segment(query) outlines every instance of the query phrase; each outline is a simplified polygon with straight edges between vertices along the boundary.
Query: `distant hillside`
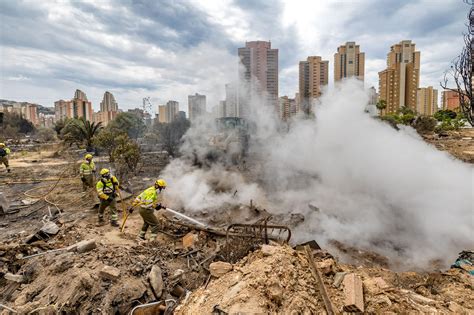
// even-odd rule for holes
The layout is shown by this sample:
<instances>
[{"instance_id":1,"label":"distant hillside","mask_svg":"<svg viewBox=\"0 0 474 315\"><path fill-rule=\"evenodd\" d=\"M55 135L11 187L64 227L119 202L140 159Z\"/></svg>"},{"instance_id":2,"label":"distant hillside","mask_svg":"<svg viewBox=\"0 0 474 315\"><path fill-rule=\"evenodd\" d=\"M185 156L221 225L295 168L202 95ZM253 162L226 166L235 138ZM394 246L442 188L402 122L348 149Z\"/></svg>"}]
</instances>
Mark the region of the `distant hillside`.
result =
<instances>
[{"instance_id":1,"label":"distant hillside","mask_svg":"<svg viewBox=\"0 0 474 315\"><path fill-rule=\"evenodd\" d=\"M28 104L32 105L36 105L38 109L38 113L42 113L46 115L54 115L54 107L46 107L42 105L34 103L24 102L20 102L8 100L0 99L0 106L5 105L28 105Z\"/></svg>"}]
</instances>

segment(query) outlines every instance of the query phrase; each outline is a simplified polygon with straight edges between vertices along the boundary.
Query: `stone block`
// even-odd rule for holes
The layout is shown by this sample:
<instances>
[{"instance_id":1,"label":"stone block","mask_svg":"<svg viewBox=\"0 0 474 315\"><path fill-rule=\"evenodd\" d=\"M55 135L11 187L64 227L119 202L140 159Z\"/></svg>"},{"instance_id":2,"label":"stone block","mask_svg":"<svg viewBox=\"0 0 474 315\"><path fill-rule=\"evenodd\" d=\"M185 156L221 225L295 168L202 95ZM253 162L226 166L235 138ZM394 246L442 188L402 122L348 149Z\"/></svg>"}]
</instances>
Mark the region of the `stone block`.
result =
<instances>
[{"instance_id":1,"label":"stone block","mask_svg":"<svg viewBox=\"0 0 474 315\"><path fill-rule=\"evenodd\" d=\"M345 296L343 310L347 312L359 312L364 313L364 301L362 281L361 281L360 277L353 273L345 275L343 282L344 286L344 294Z\"/></svg>"}]
</instances>

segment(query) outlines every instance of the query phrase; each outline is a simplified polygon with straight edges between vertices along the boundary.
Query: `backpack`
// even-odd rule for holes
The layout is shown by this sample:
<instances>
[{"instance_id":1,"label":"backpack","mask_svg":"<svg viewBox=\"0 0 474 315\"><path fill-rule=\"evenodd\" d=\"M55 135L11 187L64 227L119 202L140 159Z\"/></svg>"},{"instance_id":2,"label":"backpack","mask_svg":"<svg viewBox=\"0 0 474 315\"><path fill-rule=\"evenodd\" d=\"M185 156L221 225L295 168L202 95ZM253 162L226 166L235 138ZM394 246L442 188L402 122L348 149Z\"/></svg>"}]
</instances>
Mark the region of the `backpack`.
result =
<instances>
[{"instance_id":1,"label":"backpack","mask_svg":"<svg viewBox=\"0 0 474 315\"><path fill-rule=\"evenodd\" d=\"M0 148L0 157L3 157L7 155L7 153L5 149L4 148Z\"/></svg>"}]
</instances>

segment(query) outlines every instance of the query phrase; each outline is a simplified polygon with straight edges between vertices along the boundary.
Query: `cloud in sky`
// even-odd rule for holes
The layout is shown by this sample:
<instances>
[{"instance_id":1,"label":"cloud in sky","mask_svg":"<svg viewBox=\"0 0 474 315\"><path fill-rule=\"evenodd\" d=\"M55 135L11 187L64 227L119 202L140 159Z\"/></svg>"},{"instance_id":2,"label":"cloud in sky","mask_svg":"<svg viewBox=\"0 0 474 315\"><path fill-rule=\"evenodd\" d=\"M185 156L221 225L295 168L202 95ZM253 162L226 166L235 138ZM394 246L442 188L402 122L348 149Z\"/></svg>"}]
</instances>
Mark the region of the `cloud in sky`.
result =
<instances>
[{"instance_id":1,"label":"cloud in sky","mask_svg":"<svg viewBox=\"0 0 474 315\"><path fill-rule=\"evenodd\" d=\"M333 56L338 46L347 41L356 41L366 54L366 86L378 86L378 74L385 66L385 59L390 46L404 39L413 39L421 53L421 86L437 86L450 62L461 50L468 6L460 0L410 1L387 0L329 1L253 1L249 0L179 1L124 0L78 1L14 1L0 0L0 98L34 102L52 107L54 100L71 98L76 88L83 89L97 110L105 89L111 91L123 109L139 106L143 97L150 96L156 106L170 99L179 100L181 110L187 109L187 95L197 93L208 95L208 110L224 97L224 84L237 76L237 48L244 46L246 40L271 40L273 47L279 49L280 95L294 95L298 88L298 61L303 60L309 55L319 55L330 62L330 81L332 81Z\"/></svg>"}]
</instances>

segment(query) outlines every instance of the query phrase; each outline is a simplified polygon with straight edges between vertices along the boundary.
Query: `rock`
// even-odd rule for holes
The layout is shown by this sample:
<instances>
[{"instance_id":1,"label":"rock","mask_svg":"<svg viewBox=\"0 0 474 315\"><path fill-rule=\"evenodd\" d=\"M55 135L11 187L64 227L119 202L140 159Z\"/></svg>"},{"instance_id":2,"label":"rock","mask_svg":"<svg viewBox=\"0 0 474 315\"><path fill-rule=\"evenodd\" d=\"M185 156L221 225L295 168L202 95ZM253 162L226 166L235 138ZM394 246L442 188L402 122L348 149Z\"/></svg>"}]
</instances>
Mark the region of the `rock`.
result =
<instances>
[{"instance_id":1,"label":"rock","mask_svg":"<svg viewBox=\"0 0 474 315\"><path fill-rule=\"evenodd\" d=\"M343 309L347 312L359 312L364 313L364 300L362 282L359 276L353 273L349 274L345 275L343 282L344 284L344 293L345 297Z\"/></svg>"},{"instance_id":2,"label":"rock","mask_svg":"<svg viewBox=\"0 0 474 315\"><path fill-rule=\"evenodd\" d=\"M226 262L218 261L219 262L214 262L209 265L210 274L215 277L218 278L231 271L233 268L232 264Z\"/></svg>"},{"instance_id":3,"label":"rock","mask_svg":"<svg viewBox=\"0 0 474 315\"><path fill-rule=\"evenodd\" d=\"M365 292L370 293L368 294L373 295L377 294L383 290L387 289L390 286L380 277L376 277L374 278L370 278L363 281Z\"/></svg>"},{"instance_id":4,"label":"rock","mask_svg":"<svg viewBox=\"0 0 474 315\"><path fill-rule=\"evenodd\" d=\"M272 285L267 288L268 295L270 298L271 299L277 303L277 305L281 305L281 304L283 300L283 289L280 284L276 283L273 283Z\"/></svg>"},{"instance_id":5,"label":"rock","mask_svg":"<svg viewBox=\"0 0 474 315\"><path fill-rule=\"evenodd\" d=\"M338 272L335 274L333 286L337 288L339 288L341 284L344 279L344 278L347 273L345 272Z\"/></svg>"},{"instance_id":6,"label":"rock","mask_svg":"<svg viewBox=\"0 0 474 315\"><path fill-rule=\"evenodd\" d=\"M274 255L277 251L277 248L274 246L263 244L261 247L261 252L262 252L264 256L270 256Z\"/></svg>"},{"instance_id":7,"label":"rock","mask_svg":"<svg viewBox=\"0 0 474 315\"><path fill-rule=\"evenodd\" d=\"M162 295L163 290L163 286L162 271L160 267L154 264L149 274L149 281L155 295L158 300Z\"/></svg>"},{"instance_id":8,"label":"rock","mask_svg":"<svg viewBox=\"0 0 474 315\"><path fill-rule=\"evenodd\" d=\"M76 244L76 251L79 253L84 253L96 248L97 247L95 241L96 240L84 240Z\"/></svg>"},{"instance_id":9,"label":"rock","mask_svg":"<svg viewBox=\"0 0 474 315\"><path fill-rule=\"evenodd\" d=\"M335 261L332 259L325 259L325 260L317 262L316 263L317 268L318 268L323 275L327 275L335 273L334 272Z\"/></svg>"},{"instance_id":10,"label":"rock","mask_svg":"<svg viewBox=\"0 0 474 315\"><path fill-rule=\"evenodd\" d=\"M425 305L432 305L436 303L434 300L430 299L416 293L410 291L409 294L411 299L415 302Z\"/></svg>"},{"instance_id":11,"label":"rock","mask_svg":"<svg viewBox=\"0 0 474 315\"><path fill-rule=\"evenodd\" d=\"M173 274L171 278L171 280L181 279L184 274L185 273L184 270L180 269L177 269Z\"/></svg>"},{"instance_id":12,"label":"rock","mask_svg":"<svg viewBox=\"0 0 474 315\"><path fill-rule=\"evenodd\" d=\"M182 242L183 248L190 248L194 247L194 245L198 240L198 235L192 232L191 231L182 238Z\"/></svg>"},{"instance_id":13,"label":"rock","mask_svg":"<svg viewBox=\"0 0 474 315\"><path fill-rule=\"evenodd\" d=\"M46 222L40 230L41 231L50 235L56 235L59 231L60 229L58 225L53 222L49 221L47 222Z\"/></svg>"},{"instance_id":14,"label":"rock","mask_svg":"<svg viewBox=\"0 0 474 315\"><path fill-rule=\"evenodd\" d=\"M102 278L114 281L115 280L120 276L120 270L117 268L109 266L104 266L100 272L99 273L99 274Z\"/></svg>"},{"instance_id":15,"label":"rock","mask_svg":"<svg viewBox=\"0 0 474 315\"><path fill-rule=\"evenodd\" d=\"M6 273L4 276L4 278L10 281L16 282L19 283L23 283L27 281L23 275L17 275L10 273Z\"/></svg>"}]
</instances>

